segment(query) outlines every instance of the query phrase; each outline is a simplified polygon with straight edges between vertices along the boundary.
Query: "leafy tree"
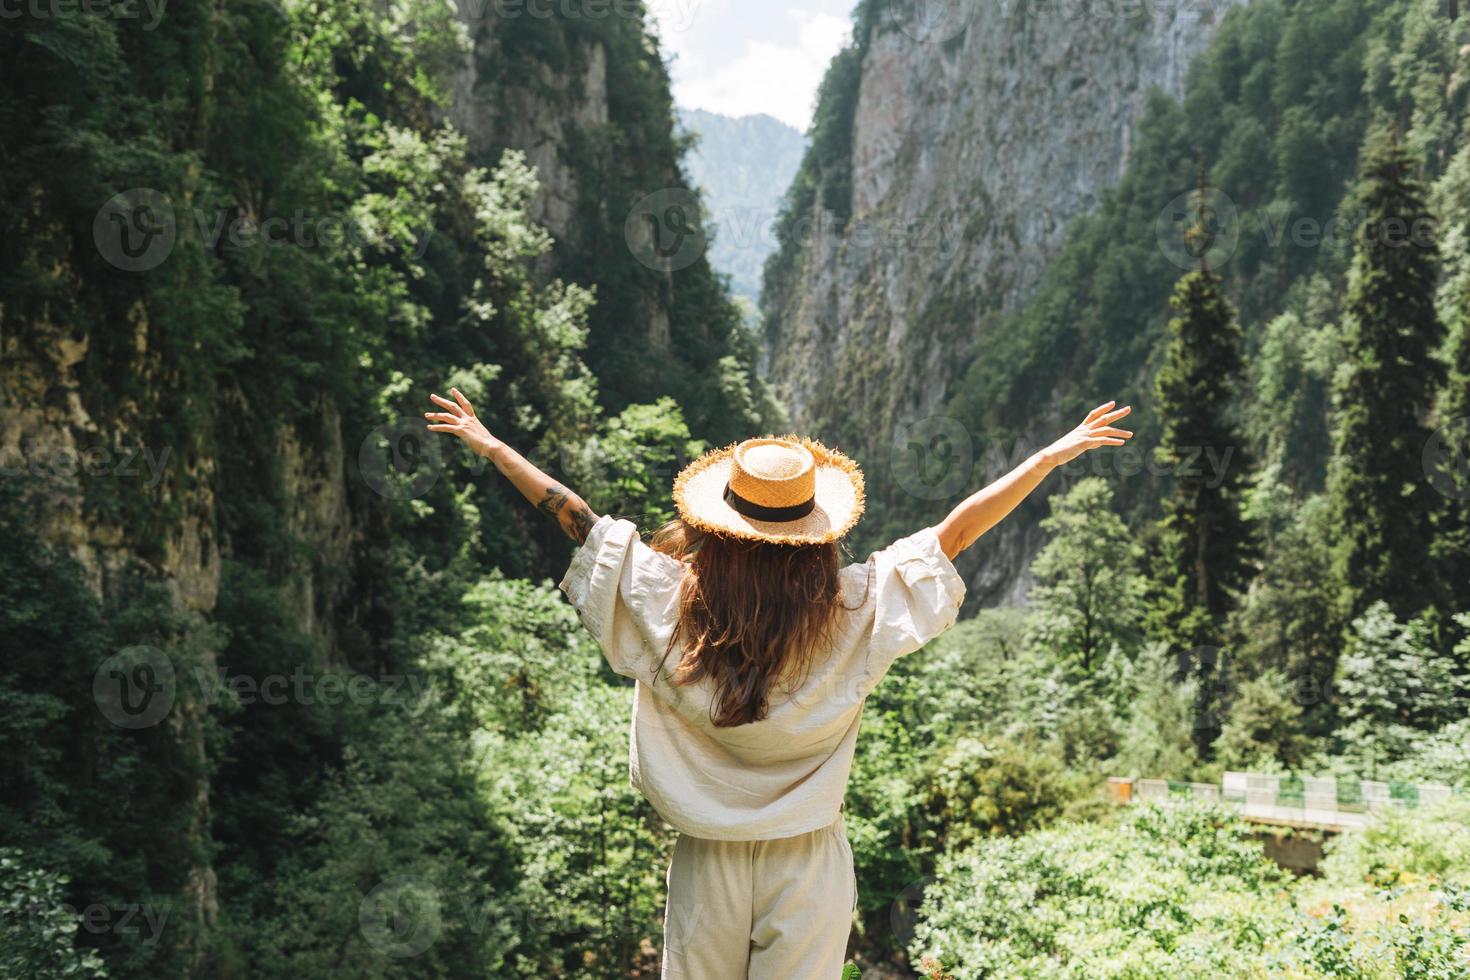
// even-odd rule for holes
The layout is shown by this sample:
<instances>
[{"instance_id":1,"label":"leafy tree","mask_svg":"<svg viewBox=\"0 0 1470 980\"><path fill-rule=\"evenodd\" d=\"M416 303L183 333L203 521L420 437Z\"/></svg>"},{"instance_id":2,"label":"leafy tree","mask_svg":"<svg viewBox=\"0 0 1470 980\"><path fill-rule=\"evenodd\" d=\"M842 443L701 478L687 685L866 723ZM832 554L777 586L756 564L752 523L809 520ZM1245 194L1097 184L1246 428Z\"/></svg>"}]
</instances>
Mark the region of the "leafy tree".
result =
<instances>
[{"instance_id":1,"label":"leafy tree","mask_svg":"<svg viewBox=\"0 0 1470 980\"><path fill-rule=\"evenodd\" d=\"M1140 651L1131 678L1133 698L1117 754L1108 764L1113 773L1148 778L1189 778L1199 765L1196 729L1199 680L1193 677L1177 681L1177 662L1171 650L1163 643L1151 642Z\"/></svg>"},{"instance_id":2,"label":"leafy tree","mask_svg":"<svg viewBox=\"0 0 1470 980\"><path fill-rule=\"evenodd\" d=\"M1360 832L1338 835L1327 844L1321 869L1330 878L1347 881L1364 881L1380 887L1392 887L1426 874L1434 879L1454 881L1462 877L1470 866L1470 800L1458 798L1419 812L1409 808L1390 808Z\"/></svg>"},{"instance_id":3,"label":"leafy tree","mask_svg":"<svg viewBox=\"0 0 1470 980\"><path fill-rule=\"evenodd\" d=\"M1064 494L1050 497L1051 513L1039 526L1053 536L1030 567L1036 582L1027 598L1038 611L1037 631L1040 638L1053 646L1059 659L1077 661L1087 673L1112 642L1130 642L1137 636L1144 581L1135 566L1143 551L1113 508L1113 491L1104 479L1090 476L1079 481Z\"/></svg>"},{"instance_id":4,"label":"leafy tree","mask_svg":"<svg viewBox=\"0 0 1470 980\"><path fill-rule=\"evenodd\" d=\"M1332 347L1336 337L1335 325L1317 318L1331 316L1332 310L1314 310L1300 314L1292 310L1270 319L1251 362L1245 428L1260 470L1275 467L1282 483L1299 493L1319 490L1330 448L1326 409L1329 380L1335 364ZM1331 300L1320 294L1333 289L1324 279L1313 280L1307 306Z\"/></svg>"},{"instance_id":5,"label":"leafy tree","mask_svg":"<svg viewBox=\"0 0 1470 980\"><path fill-rule=\"evenodd\" d=\"M1451 722L1438 730L1418 736L1402 758L1389 762L1379 768L1380 778L1405 782L1429 782L1455 786L1470 786L1470 716ZM1356 758L1349 757L1333 771L1344 771L1355 779L1358 775Z\"/></svg>"},{"instance_id":6,"label":"leafy tree","mask_svg":"<svg viewBox=\"0 0 1470 980\"><path fill-rule=\"evenodd\" d=\"M1355 230L1355 251L1349 273L1343 332L1345 358L1333 382L1333 453L1327 482L1340 542L1334 564L1348 617L1357 617L1380 598L1402 619L1417 614L1436 598L1419 575L1428 565L1435 494L1420 475L1423 449L1431 433L1425 423L1443 369L1436 355L1444 334L1433 304L1438 255L1422 188L1412 174L1412 162L1394 134L1380 130L1371 135L1365 147L1355 203L1363 215Z\"/></svg>"},{"instance_id":7,"label":"leafy tree","mask_svg":"<svg viewBox=\"0 0 1470 980\"><path fill-rule=\"evenodd\" d=\"M1213 747L1216 761L1225 769L1260 770L1268 759L1271 768L1296 768L1305 760L1311 750L1311 740L1303 731L1302 719L1303 709L1295 696L1296 690L1293 680L1280 669L1271 668L1256 676L1247 678L1233 691L1220 736Z\"/></svg>"},{"instance_id":8,"label":"leafy tree","mask_svg":"<svg viewBox=\"0 0 1470 980\"><path fill-rule=\"evenodd\" d=\"M1247 513L1265 531L1261 569L1236 613L1231 632L1239 638L1236 656L1231 663L1231 686L1239 686L1265 671L1279 671L1291 686L1293 701L1303 709L1301 723L1306 731L1319 736L1329 734L1335 724L1331 691L1344 626L1338 606L1339 592L1329 572L1335 533L1328 499L1320 493L1298 503L1276 479L1274 466L1262 472L1252 494Z\"/></svg>"},{"instance_id":9,"label":"leafy tree","mask_svg":"<svg viewBox=\"0 0 1470 980\"><path fill-rule=\"evenodd\" d=\"M508 838L473 790L475 757L465 750L468 737L440 718L432 701L413 702L384 687L354 706L356 737L346 750L341 768L328 774L313 803L291 822L294 851L279 862L270 888L271 906L260 913L259 933L248 949L251 975L380 980L402 975L407 961L417 976L503 975L504 960L517 938L517 924L499 913L517 876Z\"/></svg>"},{"instance_id":10,"label":"leafy tree","mask_svg":"<svg viewBox=\"0 0 1470 980\"><path fill-rule=\"evenodd\" d=\"M175 975L217 938L192 930L177 896L192 885L201 860L196 809L178 802L192 799L213 767L199 746L216 744L218 724L192 678L209 667L208 655L219 634L173 606L165 589L136 567L119 567L115 593L103 603L88 589L82 565L40 538L34 509L14 498L15 486L0 483L0 534L8 544L0 553L0 647L6 652L0 672L0 840L25 852L19 882L42 869L66 869L66 882L34 880L44 929L58 924L46 907L55 888L74 907L175 909L160 939L141 930L99 929L75 934L78 944L99 952L113 976ZM138 696L136 684L149 684L140 704L163 706L157 722L126 729L106 706L109 687L125 702ZM15 976L53 975L22 971Z\"/></svg>"},{"instance_id":11,"label":"leafy tree","mask_svg":"<svg viewBox=\"0 0 1470 980\"><path fill-rule=\"evenodd\" d=\"M1419 736L1463 716L1467 706L1465 695L1470 676L1452 657L1435 651L1427 622L1419 618L1406 624L1396 619L1385 600L1379 600L1354 621L1339 665L1336 686L1343 725L1337 734L1347 756L1357 760L1360 771L1374 779L1381 765L1404 757L1417 743Z\"/></svg>"},{"instance_id":12,"label":"leafy tree","mask_svg":"<svg viewBox=\"0 0 1470 980\"><path fill-rule=\"evenodd\" d=\"M477 585L466 597L475 624L461 635L437 637L431 661L439 688L478 727L472 737L481 793L476 800L504 830L514 866L532 869L478 910L488 939L497 929L511 936L503 964L494 976L622 976L640 957L644 945L656 942L661 926L663 872L673 835L648 803L628 782L626 749L633 699L632 685L612 681L601 654L554 588L495 577Z\"/></svg>"},{"instance_id":13,"label":"leafy tree","mask_svg":"<svg viewBox=\"0 0 1470 980\"><path fill-rule=\"evenodd\" d=\"M583 496L604 512L629 517L643 527L654 527L673 517L668 491L679 468L703 451L705 443L691 439L678 404L666 396L651 404L634 404L605 422L570 463L569 472Z\"/></svg>"}]
</instances>

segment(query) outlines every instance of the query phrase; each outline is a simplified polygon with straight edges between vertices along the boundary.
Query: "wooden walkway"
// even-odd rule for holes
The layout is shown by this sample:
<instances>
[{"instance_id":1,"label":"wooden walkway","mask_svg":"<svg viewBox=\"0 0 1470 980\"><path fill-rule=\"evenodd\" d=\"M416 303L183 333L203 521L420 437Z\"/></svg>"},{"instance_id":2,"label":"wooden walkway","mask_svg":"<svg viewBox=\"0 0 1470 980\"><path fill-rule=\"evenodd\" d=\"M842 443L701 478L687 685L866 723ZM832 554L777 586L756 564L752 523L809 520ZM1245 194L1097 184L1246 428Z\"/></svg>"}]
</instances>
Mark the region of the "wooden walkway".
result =
<instances>
[{"instance_id":1,"label":"wooden walkway","mask_svg":"<svg viewBox=\"0 0 1470 980\"><path fill-rule=\"evenodd\" d=\"M1466 788L1439 784L1387 782L1236 772L1226 772L1221 785L1113 776L1109 780L1110 797L1118 803L1187 798L1203 799L1235 807L1246 821L1259 824L1336 832L1361 827L1370 820L1374 812L1383 808L1428 806L1466 792Z\"/></svg>"}]
</instances>

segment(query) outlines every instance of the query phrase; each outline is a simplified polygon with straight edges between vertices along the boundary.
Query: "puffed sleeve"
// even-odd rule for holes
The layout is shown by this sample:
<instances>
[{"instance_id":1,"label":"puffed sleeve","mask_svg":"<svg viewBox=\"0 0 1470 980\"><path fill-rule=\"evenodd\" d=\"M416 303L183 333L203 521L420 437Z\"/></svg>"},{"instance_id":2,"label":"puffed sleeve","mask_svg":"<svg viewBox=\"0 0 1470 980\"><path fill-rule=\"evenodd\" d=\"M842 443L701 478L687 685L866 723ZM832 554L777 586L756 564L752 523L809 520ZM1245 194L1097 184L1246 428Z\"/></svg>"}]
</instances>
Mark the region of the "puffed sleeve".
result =
<instances>
[{"instance_id":1,"label":"puffed sleeve","mask_svg":"<svg viewBox=\"0 0 1470 980\"><path fill-rule=\"evenodd\" d=\"M657 670L677 617L678 586L684 570L683 562L656 551L642 541L634 523L605 514L593 525L558 586L567 596L579 618L600 645L610 666L618 674L650 682Z\"/></svg>"},{"instance_id":2,"label":"puffed sleeve","mask_svg":"<svg viewBox=\"0 0 1470 980\"><path fill-rule=\"evenodd\" d=\"M966 584L942 549L934 527L926 527L874 554L875 611L869 650L869 665L883 671L895 659L916 650L954 624L966 593Z\"/></svg>"}]
</instances>

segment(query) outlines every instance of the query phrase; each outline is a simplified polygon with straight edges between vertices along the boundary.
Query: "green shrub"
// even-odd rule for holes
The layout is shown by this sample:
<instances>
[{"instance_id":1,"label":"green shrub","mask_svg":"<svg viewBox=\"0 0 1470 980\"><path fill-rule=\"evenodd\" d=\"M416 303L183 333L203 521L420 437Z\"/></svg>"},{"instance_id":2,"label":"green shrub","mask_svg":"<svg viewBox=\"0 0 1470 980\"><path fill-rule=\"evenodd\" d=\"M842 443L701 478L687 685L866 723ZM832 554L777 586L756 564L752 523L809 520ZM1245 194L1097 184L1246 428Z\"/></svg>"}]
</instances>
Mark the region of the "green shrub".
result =
<instances>
[{"instance_id":1,"label":"green shrub","mask_svg":"<svg viewBox=\"0 0 1470 980\"><path fill-rule=\"evenodd\" d=\"M1269 860L1239 817L1211 805L1182 799L1178 803L1138 805L1115 826L1068 823L1019 837L983 839L944 855L922 905L910 956L916 962L929 955L956 977L1185 978L1245 977L1352 978L1387 980L1408 977L1455 979L1470 972L1470 920L1463 881L1470 827L1462 801L1427 818L1415 811L1396 813L1360 834L1345 834L1324 865L1325 879L1293 881ZM1374 882L1399 882L1398 887L1384 892Z\"/></svg>"},{"instance_id":2,"label":"green shrub","mask_svg":"<svg viewBox=\"0 0 1470 980\"><path fill-rule=\"evenodd\" d=\"M1237 820L1228 813L1196 804L1174 807L1140 806L1117 828L1071 823L1018 838L993 838L945 855L921 910L922 919L909 952L914 960L931 954L959 978L999 975L1032 977L1231 976L1245 949L1285 927L1267 894L1282 882L1282 874L1246 837Z\"/></svg>"},{"instance_id":3,"label":"green shrub","mask_svg":"<svg viewBox=\"0 0 1470 980\"><path fill-rule=\"evenodd\" d=\"M1439 880L1455 880L1470 887L1470 799L1453 798L1436 806L1417 810L1389 807L1376 812L1373 820L1361 831L1339 835L1328 842L1321 868L1327 880L1342 884L1370 883L1382 886L1395 885L1406 879L1429 877Z\"/></svg>"},{"instance_id":4,"label":"green shrub","mask_svg":"<svg viewBox=\"0 0 1470 980\"><path fill-rule=\"evenodd\" d=\"M79 924L77 914L65 904L66 876L38 869L29 864L24 853L17 848L0 848L0 977L53 977L104 978L108 975L95 951L75 949L74 940Z\"/></svg>"},{"instance_id":5,"label":"green shrub","mask_svg":"<svg viewBox=\"0 0 1470 980\"><path fill-rule=\"evenodd\" d=\"M1068 769L1055 743L1017 742L1002 738L986 740L966 735L941 749L931 764L923 791L926 815L937 850L961 845L985 836L1018 834L1040 827L1062 815L1070 803L1092 787L1088 776Z\"/></svg>"}]
</instances>

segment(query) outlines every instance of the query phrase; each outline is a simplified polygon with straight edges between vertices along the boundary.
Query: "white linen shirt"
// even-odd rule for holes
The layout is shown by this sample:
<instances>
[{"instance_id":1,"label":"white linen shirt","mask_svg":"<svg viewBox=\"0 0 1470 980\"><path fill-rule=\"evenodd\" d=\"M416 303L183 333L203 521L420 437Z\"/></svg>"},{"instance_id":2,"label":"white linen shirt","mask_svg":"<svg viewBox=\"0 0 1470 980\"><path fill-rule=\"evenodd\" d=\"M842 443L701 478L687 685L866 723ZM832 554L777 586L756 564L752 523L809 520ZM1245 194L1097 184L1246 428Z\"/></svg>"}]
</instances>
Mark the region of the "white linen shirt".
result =
<instances>
[{"instance_id":1,"label":"white linen shirt","mask_svg":"<svg viewBox=\"0 0 1470 980\"><path fill-rule=\"evenodd\" d=\"M633 522L604 515L593 526L559 585L616 673L637 681L630 742L630 780L672 827L690 836L720 840L762 840L796 836L830 825L839 814L851 768L863 703L897 657L910 653L954 624L966 592L965 583L940 547L934 527L925 528L839 571L843 604L834 627L834 649L815 658L807 679L795 692L772 690L766 719L733 727L715 727L710 718L712 688L708 677L692 685L677 684L671 676L683 650L671 651L661 673L659 667L678 616L679 587L687 565L644 544Z\"/></svg>"}]
</instances>

